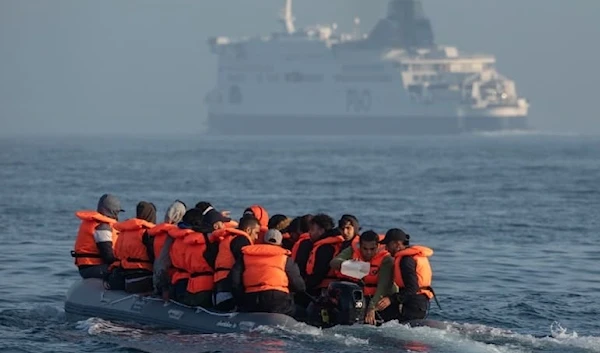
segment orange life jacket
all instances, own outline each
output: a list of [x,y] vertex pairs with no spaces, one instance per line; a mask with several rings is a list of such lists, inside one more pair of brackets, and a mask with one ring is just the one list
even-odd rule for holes
[[400,251],[395,254],[394,269],[394,281],[398,288],[400,289],[404,288],[404,285],[400,268],[401,259],[406,256],[410,256],[416,261],[416,271],[419,289],[417,294],[424,294],[430,299],[435,296],[431,287],[432,279],[432,270],[428,258],[433,255],[433,250],[427,247],[418,245],[414,245]]
[[148,256],[146,247],[143,243],[143,236],[145,232],[155,226],[153,223],[137,218],[133,218],[128,220],[114,224],[114,228],[120,232],[118,239],[114,247],[114,253],[116,260],[112,267],[120,266],[123,270],[142,270],[153,271],[152,264]]
[[173,230],[173,229],[177,228],[177,225],[169,223],[161,223],[152,228],[147,230],[148,235],[153,236],[153,247],[154,255],[155,259],[158,259],[168,235],[169,230]]
[[268,230],[268,226],[269,216],[267,210],[263,207],[257,204],[255,204],[248,207],[252,212],[255,218],[259,221],[260,227],[259,235],[256,243],[263,243],[264,236]]
[[291,251],[291,258],[295,261],[296,261],[297,253],[300,246],[302,242],[306,241],[310,241],[310,234],[308,233],[303,233],[294,244]]
[[204,291],[209,291],[213,289],[214,285],[213,275],[214,271],[204,258],[207,247],[206,240],[204,234],[188,229],[177,228],[169,231],[169,235],[173,237],[174,241],[170,251],[171,262],[173,266],[177,271],[172,275],[171,283],[174,284],[182,279],[189,279],[187,287],[187,291],[192,294]]
[[[341,236],[334,236],[332,237],[327,237],[316,242],[314,244],[309,256],[306,266],[306,271],[307,275],[311,275],[314,273],[314,269],[316,258],[317,251],[321,246],[325,245],[330,244],[334,247],[334,251],[332,259],[339,254],[342,244],[345,239]],[[316,288],[327,288],[330,283],[338,279],[338,271],[330,268],[326,276]]]
[[230,220],[230,221],[224,223],[225,228],[236,228],[240,225],[239,224],[238,222],[234,220]]
[[[390,256],[389,252],[384,250],[380,250],[370,261],[370,269],[369,274],[362,278],[364,285],[363,292],[365,296],[373,296],[376,291],[378,283],[379,271],[382,263],[384,259],[388,256]],[[363,258],[361,254],[359,246],[357,242],[353,247],[352,259],[367,262]],[[350,281],[357,281],[357,279],[353,279]],[[349,277],[344,276],[344,280]]]
[[214,283],[218,282],[226,278],[229,274],[232,268],[235,263],[235,259],[231,251],[231,244],[232,240],[239,236],[247,237],[251,245],[254,243],[253,239],[244,231],[237,229],[224,228],[216,231],[211,234],[211,238],[219,242],[218,253],[215,262],[215,266]]
[[[74,248],[71,252],[71,256],[74,257],[75,266],[100,265],[104,263],[101,257],[94,238],[95,229],[99,224],[104,223],[111,225],[111,226],[117,222],[115,219],[105,216],[96,211],[88,210],[83,210],[75,213],[76,217],[82,221],[78,231],[77,237],[75,241]],[[118,231],[113,228],[112,231],[112,240],[113,248],[118,238]]]
[[242,277],[245,293],[261,292],[271,290],[277,290],[285,293],[289,293],[289,281],[284,267],[291,252],[278,246],[264,244],[247,246],[242,249],[242,257],[244,265],[244,271]]

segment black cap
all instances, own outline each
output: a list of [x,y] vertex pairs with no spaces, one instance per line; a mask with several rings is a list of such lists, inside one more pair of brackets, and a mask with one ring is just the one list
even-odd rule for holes
[[390,229],[386,232],[385,237],[382,241],[379,242],[382,244],[386,244],[392,241],[397,241],[408,242],[410,238],[410,235],[406,233],[402,230],[397,228],[394,228]]
[[224,216],[221,213],[214,209],[211,208],[206,210],[204,215],[203,217],[203,221],[205,224],[212,225],[220,221],[223,222],[229,222],[231,219]]

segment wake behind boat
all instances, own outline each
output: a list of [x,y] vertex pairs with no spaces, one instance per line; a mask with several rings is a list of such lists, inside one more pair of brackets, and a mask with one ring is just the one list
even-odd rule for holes
[[[160,298],[135,294],[130,294],[120,290],[106,290],[101,279],[91,279],[78,280],[72,285],[67,294],[64,309],[69,320],[76,320],[92,317],[96,317],[108,320],[124,322],[131,322],[163,328],[175,329],[187,332],[209,334],[215,333],[222,334],[227,333],[250,332],[262,326],[275,327],[286,329],[296,328],[304,324],[289,316],[275,313],[266,313],[218,312],[199,307],[190,307],[174,301],[165,302]],[[406,324],[413,326],[426,326],[442,329],[446,328],[446,323],[432,320],[412,320]]]

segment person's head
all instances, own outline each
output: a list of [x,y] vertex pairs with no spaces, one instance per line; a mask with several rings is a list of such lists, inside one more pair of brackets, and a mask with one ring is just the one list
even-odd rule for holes
[[191,208],[193,209],[188,210],[184,215],[181,222],[185,224],[187,226],[193,228],[197,228],[201,226],[203,218],[202,211],[196,208]]
[[115,196],[111,194],[105,194],[100,197],[97,206],[97,212],[105,216],[118,220],[118,214],[124,211],[121,206],[119,199]]
[[313,242],[318,240],[322,237],[325,232],[330,230],[334,228],[334,222],[332,218],[328,215],[324,214],[318,214],[313,217],[309,223],[309,231],[310,237]]
[[300,236],[301,235],[309,231],[309,223],[312,218],[312,215],[308,214],[298,217],[294,218],[291,222],[288,228],[288,232],[290,235],[290,237],[294,242],[297,241]]
[[255,217],[247,215],[247,216],[241,218],[238,227],[238,229],[248,234],[251,238],[255,240],[258,239],[260,230],[260,223]]
[[225,223],[230,221],[230,219],[224,216],[220,212],[216,210],[211,206],[210,206],[203,211],[203,222],[205,226],[206,226],[211,230],[216,230],[225,228]]
[[291,218],[289,218],[282,214],[274,214],[269,220],[268,225],[268,229],[276,229],[282,232],[287,232],[289,226],[291,222]]
[[212,207],[212,205],[210,202],[204,201],[199,201],[195,206],[195,207],[203,212],[209,208],[210,207]]
[[402,230],[397,228],[392,228],[387,231],[385,237],[381,242],[381,244],[385,244],[387,251],[393,256],[399,251],[403,250],[409,246],[410,235],[406,233]]
[[268,227],[269,217],[267,210],[263,207],[257,204],[250,206],[244,210],[243,215],[244,216],[248,215],[252,215],[254,217],[259,220],[261,227]]
[[359,234],[359,230],[360,228],[358,220],[354,215],[346,214],[339,219],[338,223],[338,227],[343,237],[347,240],[351,240],[355,236]]
[[176,200],[169,206],[165,214],[164,219],[164,223],[176,224],[180,222],[186,212],[186,207],[185,203],[179,200]]
[[359,248],[362,258],[366,261],[371,261],[378,251],[379,243],[379,235],[372,230],[368,230],[364,232],[359,236]]
[[143,201],[141,201],[137,204],[136,209],[136,218],[152,223],[156,223],[156,208],[154,204],[149,202]]
[[282,234],[279,230],[275,229],[269,229],[265,234],[264,239],[264,243],[267,244],[272,245],[281,246],[283,238]]

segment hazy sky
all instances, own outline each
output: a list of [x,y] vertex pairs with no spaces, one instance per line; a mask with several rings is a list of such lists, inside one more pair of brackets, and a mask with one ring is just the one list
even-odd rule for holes
[[[208,50],[205,38],[215,35],[239,36],[269,33],[280,28],[276,18],[284,0],[162,0],[0,0],[0,134],[28,133],[99,133],[113,131],[140,133],[166,133],[189,132],[198,129],[206,114],[203,99],[215,82],[216,59]],[[530,123],[541,130],[600,133],[599,104],[600,96],[600,0],[424,0],[425,11],[432,21],[438,44],[457,45],[462,50],[495,54],[499,71],[516,81],[518,92],[531,100]],[[341,30],[350,31],[353,16],[361,16],[363,30],[369,30],[385,12],[387,0],[295,0],[294,7],[297,27],[318,23],[337,22]]]

